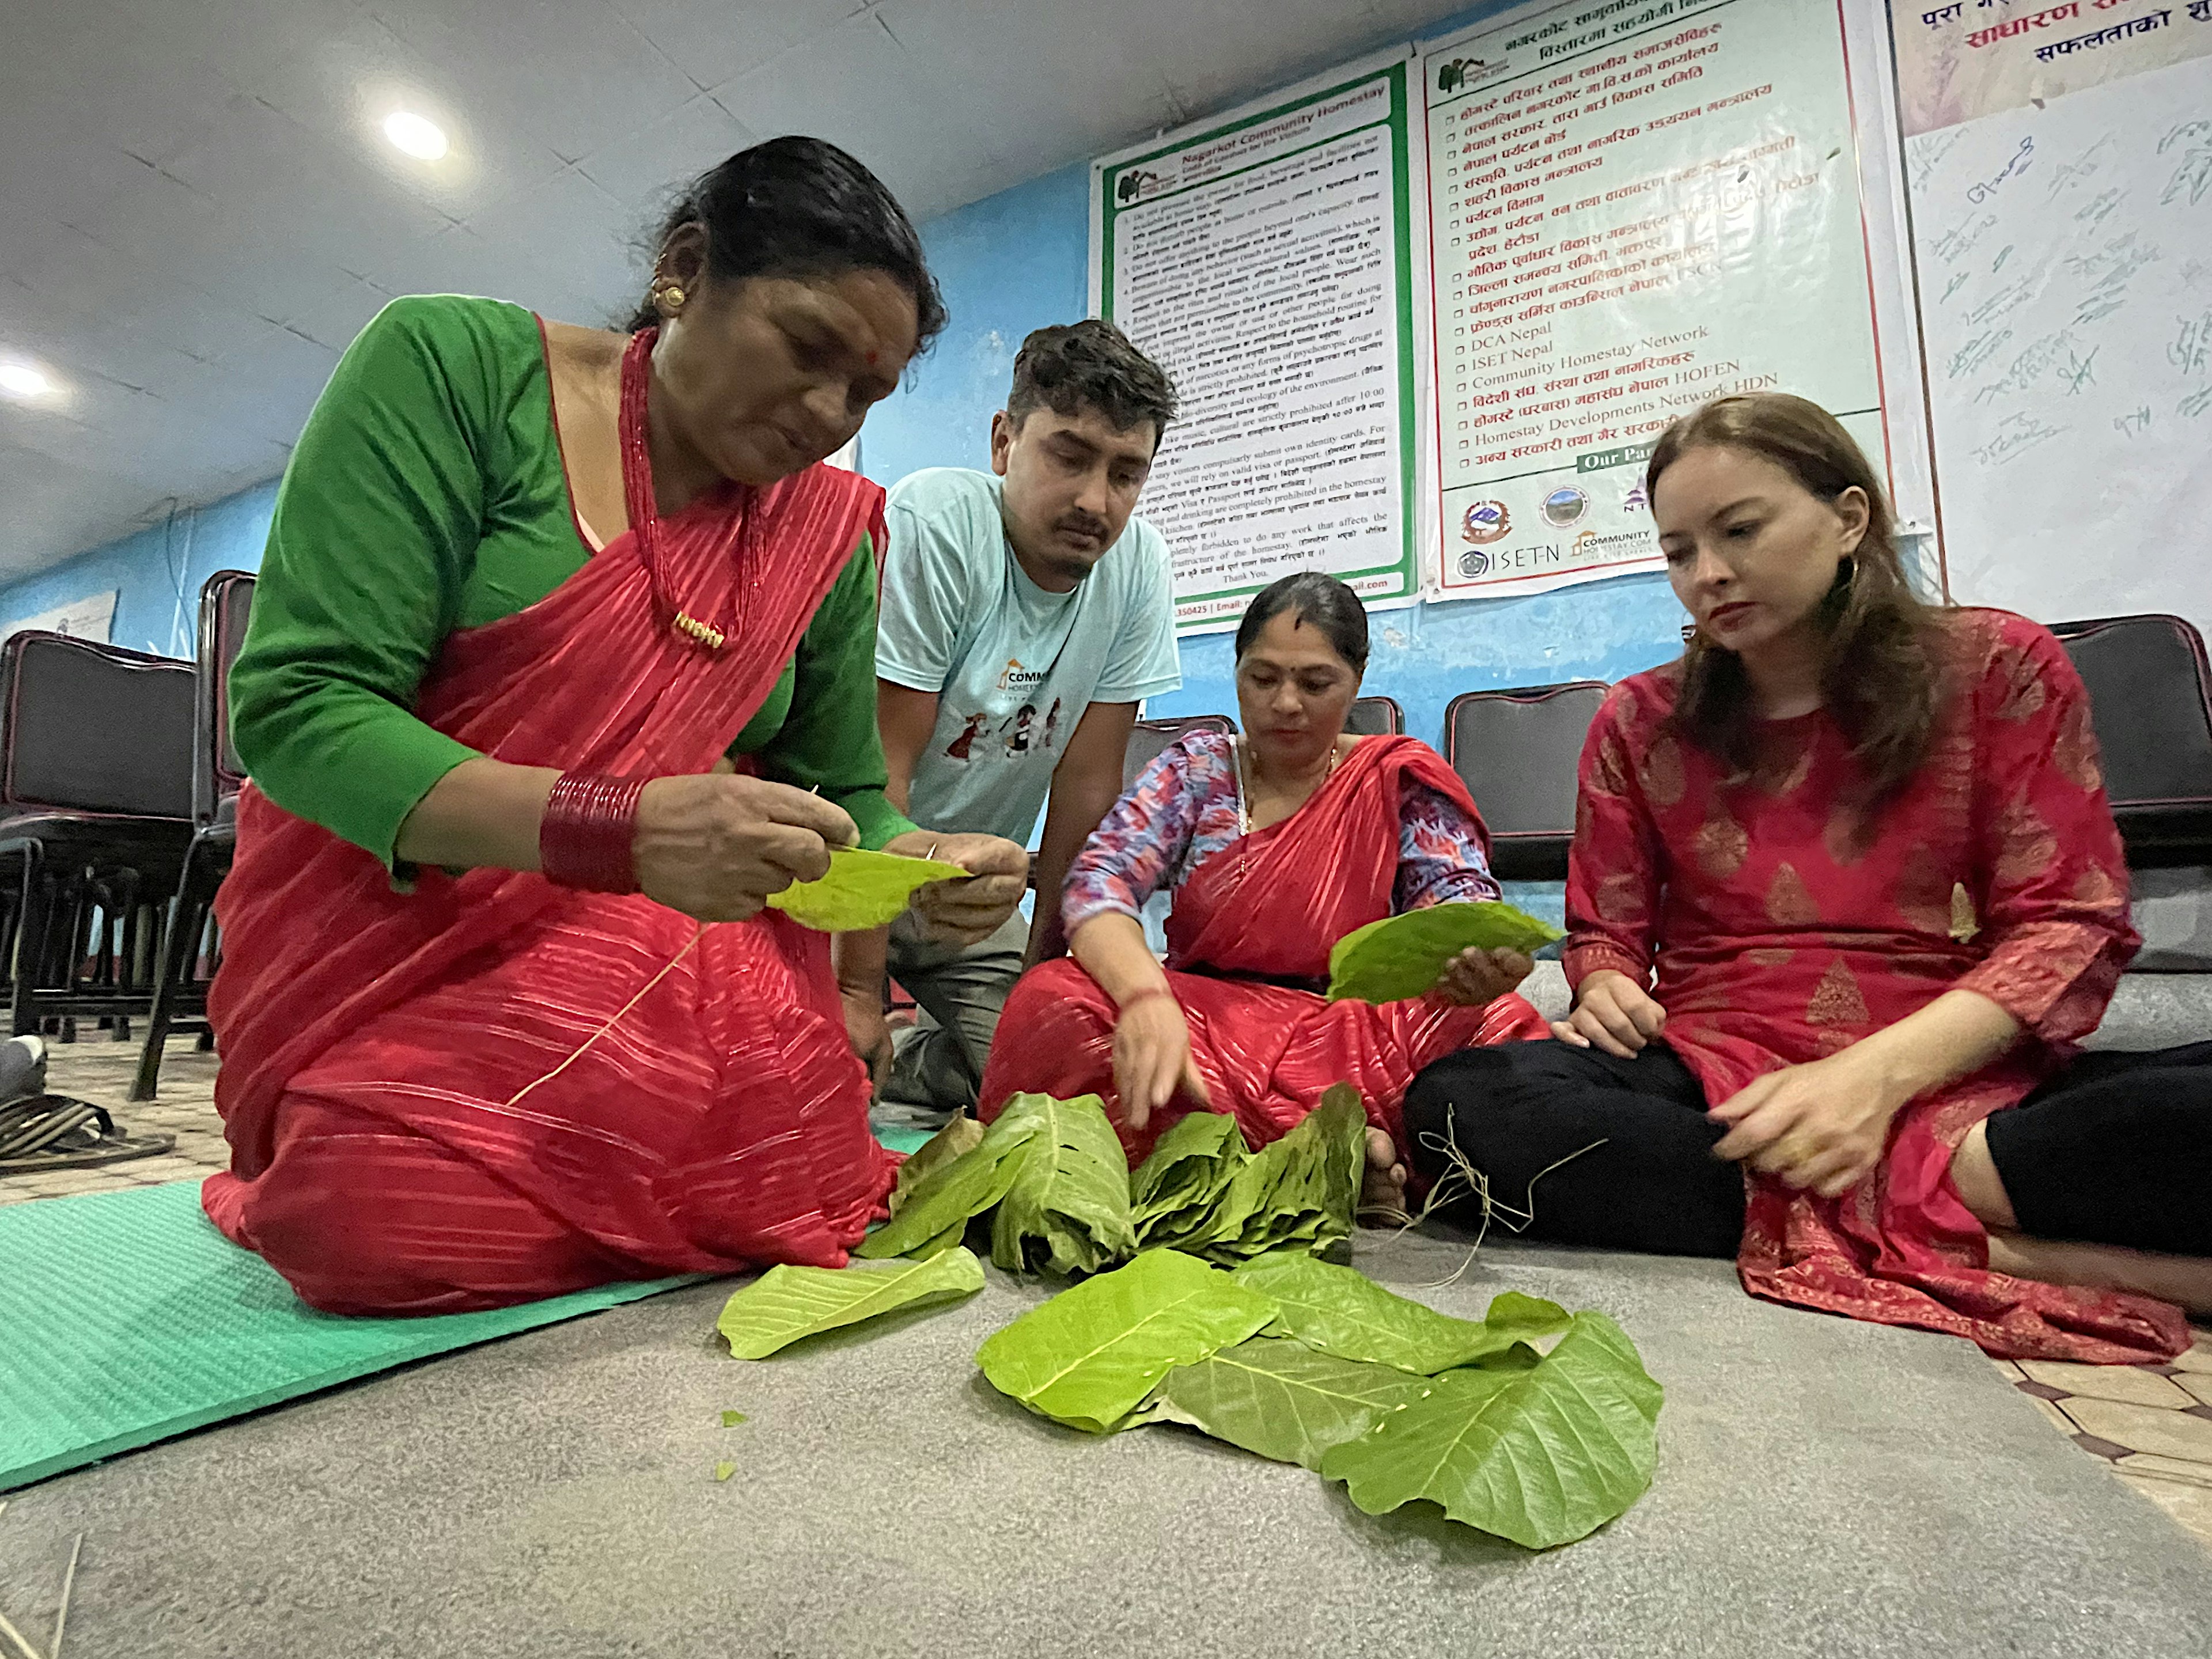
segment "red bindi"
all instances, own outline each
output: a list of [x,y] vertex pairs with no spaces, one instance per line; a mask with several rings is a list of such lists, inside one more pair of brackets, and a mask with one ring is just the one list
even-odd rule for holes
[[872,368],[878,362],[878,355],[877,351],[872,350],[866,353],[866,362]]

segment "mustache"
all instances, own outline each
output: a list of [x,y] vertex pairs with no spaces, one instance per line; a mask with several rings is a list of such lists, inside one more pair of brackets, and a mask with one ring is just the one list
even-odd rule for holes
[[1064,514],[1054,522],[1055,530],[1086,536],[1103,542],[1107,538],[1108,527],[1103,521],[1088,514],[1078,511]]

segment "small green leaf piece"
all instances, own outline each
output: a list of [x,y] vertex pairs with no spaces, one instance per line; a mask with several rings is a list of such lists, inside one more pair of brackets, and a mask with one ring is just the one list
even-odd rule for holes
[[829,872],[817,881],[792,884],[764,902],[807,928],[830,933],[866,930],[887,925],[906,909],[915,890],[931,882],[968,878],[969,871],[955,864],[854,848],[831,848]]
[[714,1479],[718,1482],[726,1481],[735,1474],[737,1466],[733,1462],[720,1462],[715,1465]]
[[1379,1004],[1423,995],[1437,985],[1451,959],[1467,949],[1507,949],[1529,952],[1565,937],[1560,930],[1503,902],[1447,902],[1370,922],[1340,939],[1330,951],[1328,1000],[1356,1000]]
[[1239,1267],[1234,1276],[1272,1297],[1280,1309],[1273,1329],[1339,1359],[1381,1364],[1415,1375],[1432,1375],[1500,1354],[1521,1340],[1522,1333],[1449,1316],[1389,1291],[1353,1268],[1322,1261],[1301,1252],[1279,1252]]
[[1127,1267],[1081,1281],[988,1338],[977,1352],[978,1364],[994,1387],[1040,1414],[1091,1433],[1110,1432],[1142,1404],[1174,1367],[1194,1363],[1253,1335],[1273,1316],[1274,1306],[1267,1297],[1192,1257],[1166,1249],[1139,1253]]
[[913,1188],[925,1178],[975,1149],[982,1140],[986,1133],[985,1125],[963,1113],[953,1119],[904,1161],[900,1167],[889,1200],[890,1214],[896,1218]]
[[1009,1121],[1003,1117],[991,1126],[974,1149],[940,1164],[911,1187],[894,1218],[868,1236],[852,1254],[864,1260],[878,1260],[941,1249],[948,1233],[956,1243],[969,1219],[997,1205],[1012,1182],[1031,1141],[1042,1126],[1032,1117]]
[[1364,1432],[1383,1413],[1419,1398],[1427,1381],[1388,1367],[1340,1359],[1292,1340],[1261,1336],[1222,1350],[1208,1358],[1170,1371],[1150,1413],[1150,1420],[1182,1423],[1262,1456],[1318,1470],[1325,1451]]
[[724,1409],[720,1414],[722,1426],[726,1428],[736,1426],[748,1420],[746,1414],[732,1409]]
[[1133,1255],[1136,1246],[1130,1215],[1128,1170],[1124,1149],[1097,1094],[1062,1101],[1041,1093],[1012,1096],[1001,1110],[999,1123],[1033,1121],[1036,1128],[997,1208],[993,1228],[992,1261],[1006,1272],[1042,1271],[1063,1277],[1098,1272]]
[[718,1321],[718,1330],[728,1340],[733,1358],[761,1359],[800,1340],[897,1310],[964,1297],[983,1287],[981,1264],[966,1249],[952,1249],[927,1261],[854,1265],[838,1270],[781,1264],[730,1297]]
[[1664,1395],[1620,1328],[1601,1313],[1573,1315],[1569,1332],[1549,1356],[1526,1370],[1456,1370],[1431,1379],[1425,1397],[1379,1417],[1370,1430],[1324,1452],[1320,1472],[1325,1479],[1344,1481],[1354,1504],[1369,1514],[1381,1514],[1418,1498],[1433,1500],[1451,1518],[1537,1550],[1574,1541],[1622,1514],[1649,1487],[1656,1462],[1656,1425]]

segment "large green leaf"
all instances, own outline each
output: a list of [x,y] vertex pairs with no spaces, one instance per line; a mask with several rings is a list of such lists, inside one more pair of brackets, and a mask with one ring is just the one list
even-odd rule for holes
[[1446,902],[1369,923],[1339,939],[1330,951],[1328,1000],[1358,1000],[1378,1004],[1422,995],[1435,987],[1451,959],[1467,949],[1509,949],[1528,952],[1565,937],[1559,929],[1501,902]]
[[995,1206],[1012,1182],[1041,1126],[1032,1118],[1008,1122],[1003,1118],[990,1127],[975,1148],[940,1164],[911,1187],[893,1218],[867,1237],[853,1254],[863,1259],[881,1259],[917,1253],[950,1232],[956,1242],[969,1220]]
[[1040,1414],[1091,1432],[1110,1432],[1137,1408],[1174,1367],[1194,1363],[1251,1336],[1273,1318],[1273,1306],[1265,1297],[1190,1256],[1168,1249],[1146,1250],[1116,1271],[1088,1279],[1042,1304],[987,1340],[977,1352],[978,1364],[993,1386]]
[[955,864],[854,848],[832,848],[830,854],[830,870],[817,881],[793,884],[764,901],[803,926],[817,931],[837,933],[866,930],[887,925],[906,909],[915,889],[932,882],[967,878],[969,871]]
[[1325,1262],[1301,1252],[1278,1252],[1237,1267],[1235,1276],[1274,1299],[1279,1310],[1271,1329],[1340,1359],[1377,1364],[1416,1375],[1431,1375],[1503,1355],[1528,1335],[1518,1325],[1501,1328],[1450,1316],[1389,1291],[1355,1269]]
[[1002,1109],[1000,1123],[1034,1121],[1036,1127],[1012,1180],[999,1202],[994,1223],[992,1259],[1003,1271],[1046,1271],[1062,1277],[1097,1272],[1134,1254],[1136,1244],[1130,1217],[1127,1157],[1098,1095],[1085,1095],[1066,1102],[1042,1093],[1012,1097]]
[[736,1358],[761,1359],[799,1340],[899,1309],[964,1297],[983,1286],[981,1264],[965,1249],[953,1249],[922,1262],[849,1266],[842,1271],[781,1264],[729,1297],[717,1323]]
[[1412,1403],[1430,1386],[1428,1380],[1387,1367],[1333,1358],[1295,1341],[1265,1336],[1250,1340],[1170,1373],[1152,1410],[1152,1420],[1181,1422],[1262,1456],[1318,1469],[1326,1450],[1366,1431],[1382,1413]]
[[1379,1417],[1370,1430],[1325,1452],[1320,1470],[1325,1479],[1344,1480],[1353,1503],[1370,1514],[1383,1513],[1414,1499],[1430,1499],[1455,1520],[1537,1549],[1578,1540],[1625,1511],[1649,1486],[1656,1462],[1656,1424],[1663,1395],[1624,1333],[1602,1314],[1575,1314],[1568,1334],[1542,1362],[1527,1370],[1457,1370],[1436,1377],[1425,1398]]
[[924,1179],[976,1148],[986,1134],[985,1125],[964,1113],[955,1117],[904,1161],[899,1170],[889,1201],[890,1213],[896,1218],[912,1190]]
[[1364,1166],[1366,1121],[1355,1090],[1341,1083],[1327,1090],[1319,1105],[1288,1133],[1260,1150],[1237,1168],[1214,1210],[1182,1247],[1225,1266],[1279,1249],[1297,1249],[1316,1253],[1351,1234]]

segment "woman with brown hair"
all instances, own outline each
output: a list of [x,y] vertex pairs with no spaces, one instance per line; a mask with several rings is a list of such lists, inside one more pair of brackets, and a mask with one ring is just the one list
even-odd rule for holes
[[2176,1303],[2212,1310],[2212,1043],[2147,1054],[2076,1056],[2139,941],[2129,922],[2126,875],[2080,679],[2047,629],[2004,611],[1925,606],[1905,581],[1879,482],[1842,426],[1805,399],[1767,394],[1718,399],[1668,428],[1650,459],[1645,479],[1673,587],[1696,622],[1683,658],[1616,685],[1586,741],[1568,892],[1573,1011],[1550,1041],[1447,1056],[1422,1073],[1405,1104],[1415,1166],[1436,1179],[1455,1166],[1482,1170],[1492,1197],[1533,1210],[1531,1236],[1579,1244],[1736,1257],[1747,1290],[1774,1300],[1965,1335],[1998,1353],[2113,1362],[2166,1357],[2190,1341]]

